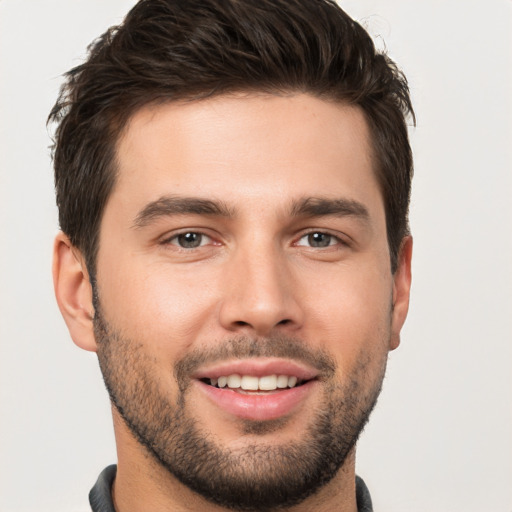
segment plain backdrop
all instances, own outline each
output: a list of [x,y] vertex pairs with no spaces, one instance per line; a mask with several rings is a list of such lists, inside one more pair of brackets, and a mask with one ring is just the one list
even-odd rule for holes
[[[341,5],[366,26],[380,47],[385,47],[408,75],[419,126],[411,132],[416,168],[410,219],[415,240],[412,304],[400,347],[391,356],[382,397],[359,444],[357,470],[370,487],[376,512],[512,512],[512,175],[511,171],[512,0],[435,0],[349,0]],[[82,61],[87,44],[111,25],[119,23],[133,2],[126,0],[0,0],[0,512],[79,512],[88,510],[87,494],[102,468],[116,460],[109,405],[94,355],[74,347],[54,301],[50,274],[52,239],[58,228],[45,120],[57,94],[63,72]]]

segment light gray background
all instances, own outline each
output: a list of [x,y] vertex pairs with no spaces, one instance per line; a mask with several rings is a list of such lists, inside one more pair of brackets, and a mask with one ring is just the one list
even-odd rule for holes
[[[366,25],[382,47],[382,40],[409,78],[418,117],[418,128],[411,133],[417,166],[410,220],[415,237],[414,274],[411,309],[400,349],[392,354],[383,394],[359,445],[358,470],[370,487],[377,512],[512,512],[512,288],[511,127],[512,1],[352,0],[341,3],[347,11]],[[0,511],[79,512],[88,509],[87,494],[101,469],[116,459],[108,402],[94,355],[81,351],[72,344],[54,301],[50,274],[52,239],[57,229],[45,118],[56,98],[62,72],[79,63],[88,43],[110,25],[119,22],[133,2],[125,0],[0,0]]]

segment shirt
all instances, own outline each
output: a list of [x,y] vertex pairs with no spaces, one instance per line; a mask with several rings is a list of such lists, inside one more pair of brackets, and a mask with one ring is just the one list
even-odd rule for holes
[[[111,492],[112,485],[116,475],[117,465],[111,465],[103,470],[94,486],[91,490],[89,496],[90,504],[92,508],[92,512],[115,512]],[[356,496],[358,512],[373,512],[373,509],[370,494],[367,487],[364,482],[360,477],[356,476]]]

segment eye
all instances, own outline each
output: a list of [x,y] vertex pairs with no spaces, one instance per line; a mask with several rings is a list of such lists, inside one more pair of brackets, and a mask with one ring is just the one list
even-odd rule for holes
[[211,238],[206,235],[202,233],[196,232],[186,232],[174,236],[166,241],[165,243],[167,243],[178,246],[185,249],[192,249],[200,247],[212,242]]
[[342,243],[340,239],[333,235],[327,233],[321,232],[312,232],[308,234],[301,237],[296,244],[298,246],[307,246],[315,248],[323,248],[336,245]]

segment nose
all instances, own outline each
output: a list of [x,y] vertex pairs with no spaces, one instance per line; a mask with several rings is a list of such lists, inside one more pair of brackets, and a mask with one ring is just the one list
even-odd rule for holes
[[260,245],[256,246],[252,245],[250,249],[238,251],[226,266],[226,271],[223,275],[224,279],[225,291],[219,313],[221,326],[229,331],[247,335],[260,336],[266,336],[276,331],[291,334],[303,325],[303,311],[300,305],[297,286],[285,255],[275,247],[264,248]]

